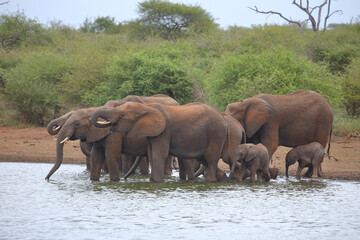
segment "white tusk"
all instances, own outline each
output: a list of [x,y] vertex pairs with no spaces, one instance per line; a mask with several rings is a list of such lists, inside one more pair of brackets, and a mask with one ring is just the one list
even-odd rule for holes
[[52,130],[55,131],[56,131],[62,127],[60,126],[56,126],[58,127],[53,127]]
[[101,125],[106,125],[111,123],[108,121],[97,121],[97,123]]
[[62,144],[70,139],[68,138],[70,137],[66,137],[65,139],[60,142],[60,144]]

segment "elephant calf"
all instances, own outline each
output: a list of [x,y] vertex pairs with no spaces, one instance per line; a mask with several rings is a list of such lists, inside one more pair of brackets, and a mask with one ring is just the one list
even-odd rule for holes
[[[299,179],[301,171],[305,167],[314,168],[317,173],[317,177],[322,177],[322,172],[321,165],[324,156],[333,157],[337,161],[335,157],[328,155],[321,144],[317,142],[313,142],[308,144],[297,146],[287,153],[285,161],[286,166],[286,175],[288,178],[288,169],[290,165],[295,164],[296,161],[298,161],[298,168],[296,174],[296,178]],[[312,178],[312,173],[307,176]]]
[[257,175],[257,180],[262,181],[264,176],[266,182],[270,181],[271,177],[269,171],[269,156],[267,148],[262,144],[256,144],[258,145],[250,144],[240,144],[235,151],[236,161],[241,162],[239,174],[237,178],[238,182],[242,180],[248,168],[250,172],[250,181],[253,182],[255,181],[255,172]]

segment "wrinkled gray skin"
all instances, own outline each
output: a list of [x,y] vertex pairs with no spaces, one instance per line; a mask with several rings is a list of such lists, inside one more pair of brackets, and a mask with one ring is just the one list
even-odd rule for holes
[[[165,159],[169,154],[177,157],[181,159],[196,159],[208,167],[207,181],[217,181],[216,174],[217,166],[226,138],[227,124],[220,113],[209,106],[205,104],[190,104],[178,106],[171,106],[159,104],[145,104],[129,102],[121,106],[111,109],[104,109],[98,110],[92,115],[91,120],[92,124],[100,128],[112,126],[112,130],[126,134],[127,139],[146,138],[146,145],[144,149],[128,145],[123,144],[123,152],[137,151],[136,154],[140,156],[142,150],[147,154],[152,164],[152,169],[150,179],[157,182],[164,182],[164,167]],[[98,121],[99,118],[107,120],[106,124]]]
[[[287,153],[285,161],[286,173],[287,178],[288,176],[288,172],[289,166],[298,162],[298,168],[296,174],[296,178],[300,180],[300,175],[303,168],[308,167],[312,167],[316,171],[318,178],[323,176],[321,165],[324,156],[333,157],[327,154],[321,144],[317,142],[313,142],[308,144],[298,146],[293,149]],[[304,175],[307,177],[312,177],[312,173],[310,176]],[[334,156],[335,160],[338,160],[335,158]]]
[[[232,103],[228,104],[225,113],[228,113],[240,122],[244,128],[247,135],[247,142],[256,144],[261,142],[268,150],[270,159],[278,146],[294,147],[316,141],[320,143],[325,148],[328,143],[327,153],[329,154],[331,136],[333,119],[333,113],[330,106],[324,97],[315,92],[306,90],[300,90],[287,95],[281,95],[259,94],[253,97],[245,99],[240,102]],[[307,174],[312,174],[312,168],[309,168]]]
[[[110,128],[100,129],[91,125],[90,120],[91,115],[96,108],[89,108],[87,109],[80,109],[76,111],[72,111],[50,122],[47,129],[48,129],[49,134],[53,135],[58,134],[57,141],[57,159],[55,164],[46,177],[47,180],[60,166],[63,159],[63,149],[64,141],[67,137],[70,140],[79,140],[83,143],[81,145],[85,152],[92,144],[91,159],[97,159],[97,162],[101,162],[100,171],[103,163],[104,163],[106,158],[109,171],[110,179],[114,181],[119,181],[119,171],[121,155],[121,147],[123,139],[123,135],[118,133],[111,133]],[[124,99],[135,101],[147,101],[151,100],[151,97],[130,96],[117,101],[109,101],[108,105],[112,106],[121,105],[125,103]],[[167,103],[178,104],[175,100],[165,95],[159,95],[161,94],[152,96],[156,102],[163,100]],[[135,156],[126,156],[127,158],[131,158],[131,162],[135,160]],[[131,164],[128,164],[130,169]],[[85,153],[86,156],[89,153]],[[84,144],[89,146],[84,146]]]
[[237,147],[236,152],[236,160],[241,162],[239,178],[236,180],[241,181],[246,172],[247,168],[250,172],[250,181],[255,183],[255,173],[257,176],[257,181],[262,182],[263,181],[262,176],[264,176],[265,181],[269,181],[271,177],[269,171],[269,157],[267,149],[263,144],[256,144],[258,145],[250,144],[242,144]]

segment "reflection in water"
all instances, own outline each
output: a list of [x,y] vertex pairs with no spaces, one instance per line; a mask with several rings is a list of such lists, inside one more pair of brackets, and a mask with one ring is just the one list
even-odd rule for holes
[[195,182],[179,182],[177,172],[167,179],[165,183],[150,183],[147,177],[136,176],[116,183],[110,182],[107,175],[103,175],[100,182],[90,182],[88,172],[84,171],[84,165],[62,165],[49,181],[43,180],[52,164],[4,163],[0,163],[0,227],[1,239],[67,239],[76,237],[76,239],[160,239],[194,239],[217,239],[250,238],[255,239],[267,237],[275,237],[279,239],[293,238],[297,239],[309,237],[325,239],[352,239],[360,234],[360,183],[352,181],[341,181],[313,179],[299,181],[294,178],[288,179],[281,177],[268,183],[206,183],[201,179]]

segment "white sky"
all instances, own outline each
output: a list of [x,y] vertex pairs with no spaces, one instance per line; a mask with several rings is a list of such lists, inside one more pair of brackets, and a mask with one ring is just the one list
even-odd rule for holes
[[[137,11],[137,3],[144,1],[134,0],[10,0],[9,3],[0,6],[0,13],[13,13],[17,11],[24,11],[25,15],[30,18],[37,18],[40,23],[46,24],[50,21],[56,20],[60,21],[64,24],[77,28],[88,18],[92,20],[97,17],[103,17],[107,16],[114,17],[117,22],[121,22],[131,20],[138,17]],[[286,17],[296,20],[305,20],[307,15],[298,8],[292,4],[292,0],[170,0],[170,2],[194,5],[199,5],[213,16],[216,22],[223,28],[234,25],[248,27],[252,25],[275,24],[283,24],[287,22],[276,15],[269,16],[255,13],[247,7],[257,6],[259,10],[268,11],[268,10],[279,11]],[[332,11],[339,10],[343,10],[343,15],[335,14],[328,20],[328,23],[349,23],[356,18],[360,18],[360,0],[332,0]],[[310,0],[311,6],[318,5],[325,0]],[[323,17],[326,13],[327,9],[323,8]],[[1,3],[8,0],[0,0]]]

